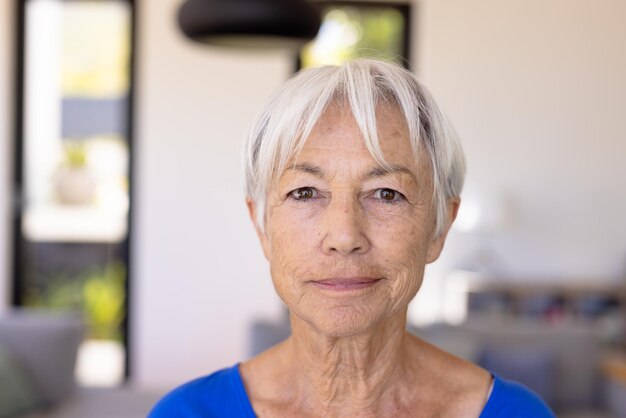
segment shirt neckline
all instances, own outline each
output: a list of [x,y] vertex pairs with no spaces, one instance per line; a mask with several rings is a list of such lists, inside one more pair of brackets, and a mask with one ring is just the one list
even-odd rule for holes
[[494,400],[497,396],[501,389],[501,381],[499,377],[491,372],[492,380],[488,397],[484,407],[479,417],[480,418],[486,417],[488,413],[493,407]]
[[[256,416],[249,397],[246,391],[240,371],[240,363],[237,363],[234,368],[235,385],[237,389],[237,393],[242,403],[242,408],[245,415],[251,418],[255,418]],[[487,399],[479,417],[482,418],[488,411],[491,407],[492,401],[494,394],[498,392],[500,388],[500,383],[499,379],[495,374],[491,373],[491,381]]]
[[250,400],[246,391],[240,371],[240,364],[242,363],[237,363],[234,367],[235,371],[234,375],[235,379],[235,385],[237,389],[237,393],[242,403],[241,402],[242,411],[245,417],[255,418],[256,416]]

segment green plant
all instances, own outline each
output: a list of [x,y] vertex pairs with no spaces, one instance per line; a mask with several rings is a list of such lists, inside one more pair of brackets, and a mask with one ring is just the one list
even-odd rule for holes
[[103,274],[96,274],[89,277],[85,280],[83,287],[84,308],[90,332],[93,338],[104,339],[121,339],[119,329],[124,317],[124,295],[125,269],[121,263],[112,264]]
[[74,141],[64,140],[64,154],[65,158],[64,163],[68,166],[74,168],[81,168],[87,166],[87,151],[86,146],[83,142],[79,141]]
[[55,278],[49,282],[47,286],[43,289],[31,289],[26,293],[24,303],[26,306],[40,308],[55,310],[82,310],[82,283],[75,280],[69,280],[65,278]]
[[95,269],[77,277],[60,276],[48,281],[45,287],[36,289],[30,289],[25,296],[25,306],[56,310],[73,310],[82,311],[87,325],[87,337],[93,339],[111,339],[121,341],[122,337],[120,328],[126,313],[124,309],[126,271],[124,265],[119,262],[114,262],[102,269]]

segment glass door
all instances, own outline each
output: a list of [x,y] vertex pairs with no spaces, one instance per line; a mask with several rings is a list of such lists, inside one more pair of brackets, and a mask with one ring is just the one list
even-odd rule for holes
[[130,190],[133,2],[128,0],[20,0],[20,44],[18,48],[21,62],[16,150],[16,168],[17,222],[15,234],[14,301],[15,305],[52,310],[73,310],[82,312],[86,325],[86,338],[79,350],[77,365],[77,378],[80,384],[91,386],[114,386],[122,382],[127,374],[129,237]]

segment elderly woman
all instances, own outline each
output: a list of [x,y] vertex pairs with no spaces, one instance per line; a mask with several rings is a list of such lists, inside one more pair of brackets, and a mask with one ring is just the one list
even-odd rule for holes
[[408,304],[421,287],[426,264],[437,260],[458,210],[464,177],[464,158],[460,145],[430,95],[410,73],[397,65],[371,60],[357,60],[341,65],[301,71],[272,96],[253,128],[244,150],[248,209],[270,269],[275,289],[290,311],[292,334],[288,339],[248,361],[189,382],[164,397],[149,415],[153,417],[550,417],[554,416],[539,398],[520,385],[502,379],[477,366],[448,354],[405,331]]

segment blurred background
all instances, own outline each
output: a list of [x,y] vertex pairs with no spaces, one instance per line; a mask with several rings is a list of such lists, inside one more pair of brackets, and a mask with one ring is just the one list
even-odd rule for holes
[[0,3],[0,184],[0,406],[0,417],[23,411],[35,416],[140,417],[167,389],[245,359],[289,334],[284,308],[274,292],[267,267],[245,209],[240,151],[247,129],[269,94],[299,68],[332,63],[364,55],[389,59],[410,68],[431,91],[459,133],[469,162],[461,212],[440,260],[428,267],[423,287],[409,309],[409,330],[456,354],[533,387],[563,417],[626,417],[626,126],[626,2],[619,0],[418,0],[403,2],[314,1],[323,22],[315,39],[299,47],[261,47],[248,37],[230,46],[193,42],[182,32],[177,19],[182,0],[14,0]]

